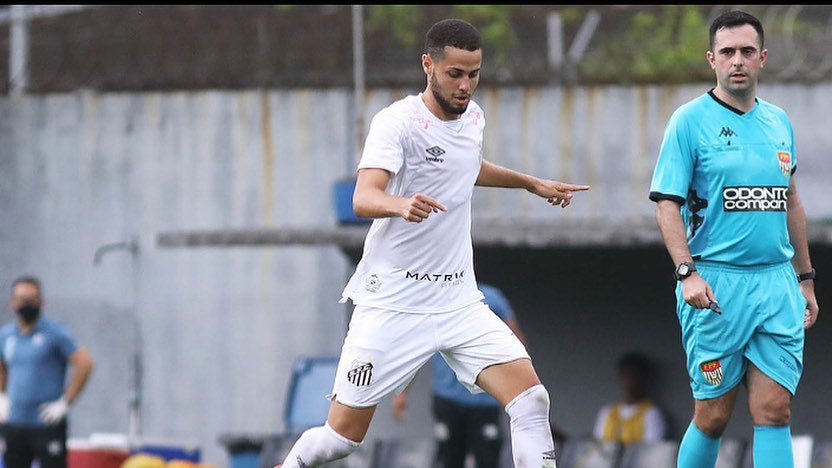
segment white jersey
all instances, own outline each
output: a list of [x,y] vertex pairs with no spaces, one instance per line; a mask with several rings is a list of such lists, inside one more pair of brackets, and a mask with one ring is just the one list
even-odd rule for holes
[[431,197],[445,205],[447,211],[432,214],[420,223],[409,222],[400,217],[380,218],[374,220],[365,239],[363,255],[343,292],[342,302],[350,299],[357,305],[417,313],[445,312],[461,308],[483,299],[482,293],[478,290],[473,269],[473,253],[471,237],[471,201],[475,182],[481,169],[483,132],[485,121],[482,109],[472,100],[460,120],[442,121],[427,108],[420,94],[403,98],[377,113],[372,121],[358,168],[380,168],[390,172],[391,178],[386,191],[393,196],[410,197],[418,192]]

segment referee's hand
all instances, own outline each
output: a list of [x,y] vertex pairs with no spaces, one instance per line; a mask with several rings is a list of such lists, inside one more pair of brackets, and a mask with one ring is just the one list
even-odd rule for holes
[[800,289],[807,303],[804,318],[804,329],[808,329],[814,325],[817,319],[819,311],[819,307],[814,290],[814,280],[800,281]]

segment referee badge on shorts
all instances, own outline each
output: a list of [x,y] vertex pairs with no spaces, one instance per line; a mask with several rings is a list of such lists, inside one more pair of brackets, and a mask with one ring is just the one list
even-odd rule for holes
[[723,379],[723,372],[721,366],[720,360],[715,360],[700,364],[700,368],[706,380],[712,385],[717,386],[721,384]]
[[791,173],[791,156],[789,152],[779,151],[777,153],[780,169],[784,176],[789,177]]
[[372,363],[359,361],[353,361],[351,369],[347,373],[347,380],[356,386],[369,386],[372,381],[372,377],[373,367]]
[[379,279],[377,274],[372,274],[365,279],[365,289],[370,292],[376,292],[380,289],[381,282]]

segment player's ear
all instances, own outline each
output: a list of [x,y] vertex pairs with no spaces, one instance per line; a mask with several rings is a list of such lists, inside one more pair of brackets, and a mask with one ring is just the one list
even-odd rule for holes
[[426,75],[431,75],[432,69],[433,63],[432,65],[432,60],[429,54],[426,53],[422,55],[422,63],[423,71],[424,71]]

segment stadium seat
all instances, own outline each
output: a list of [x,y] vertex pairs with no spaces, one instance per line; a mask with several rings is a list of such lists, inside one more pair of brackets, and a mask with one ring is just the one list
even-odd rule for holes
[[[814,442],[812,436],[807,434],[792,435],[792,445],[795,463],[794,468],[816,468],[813,464],[812,458],[814,450],[813,449]],[[743,458],[742,468],[753,468],[753,442],[746,445],[745,454]]]
[[372,468],[427,468],[435,465],[435,443],[433,438],[425,437],[420,438],[402,438],[380,439],[375,444]]
[[666,468],[676,466],[679,446],[679,442],[667,440],[662,441],[633,443],[626,445],[622,451],[621,461],[618,468]]
[[[289,383],[289,387],[285,404],[284,417],[285,429],[283,433],[266,437],[261,450],[258,468],[271,468],[277,464],[282,462],[295,442],[306,429],[324,424],[326,420],[330,403],[325,397],[331,392],[337,368],[338,357],[299,357],[295,361]],[[333,468],[342,462],[332,463]]]
[[812,468],[832,468],[832,440],[817,441],[814,445],[812,457]]
[[746,454],[747,441],[740,439],[723,437],[721,441],[715,468],[741,468]]
[[794,468],[812,468],[812,457],[814,442],[814,436],[807,434],[792,435],[792,442],[794,458]]
[[557,464],[558,468],[616,468],[618,463],[621,450],[621,445],[615,442],[608,442],[586,437],[580,437],[576,438],[568,438],[563,442],[561,450],[557,451]]
[[267,437],[264,441],[260,453],[258,468],[272,468],[279,463],[282,463],[294,443],[298,437],[297,435],[276,435]]
[[325,396],[331,393],[337,369],[338,357],[301,357],[296,359],[292,373],[284,411],[285,429],[286,434],[300,434],[307,429],[322,425],[326,420],[330,404],[329,400]]

